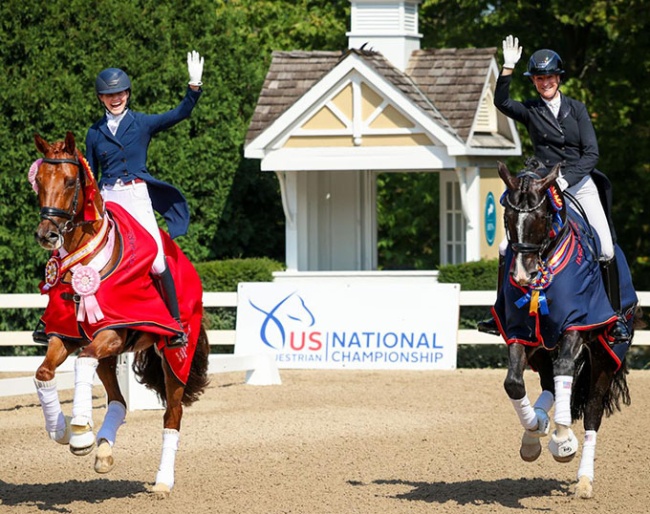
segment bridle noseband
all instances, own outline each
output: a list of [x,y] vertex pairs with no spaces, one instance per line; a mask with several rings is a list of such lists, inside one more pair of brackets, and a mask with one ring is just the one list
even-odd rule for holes
[[[541,244],[537,244],[525,242],[510,242],[510,247],[514,253],[527,254],[538,254],[540,257],[547,250],[551,243],[551,238],[549,235],[552,224],[553,215],[550,212],[545,215],[546,221],[546,236],[544,240]],[[508,195],[506,195],[505,200],[508,206],[517,213],[531,213],[537,211],[542,205],[546,199],[544,195],[537,204],[532,207],[526,208],[517,206],[512,203]],[[506,228],[508,241],[511,241],[510,233],[507,227],[507,223],[503,223]]]
[[[84,223],[83,221],[79,223],[74,223],[73,220],[76,214],[79,203],[79,194],[81,187],[81,165],[78,159],[74,158],[68,158],[56,159],[43,157],[43,163],[54,164],[75,164],[79,169],[75,184],[75,190],[73,200],[69,210],[65,210],[54,207],[43,206],[40,210],[40,219],[49,221],[56,226],[60,233],[63,234],[70,232],[76,227]],[[62,218],[67,221],[61,224],[57,223],[53,218]]]

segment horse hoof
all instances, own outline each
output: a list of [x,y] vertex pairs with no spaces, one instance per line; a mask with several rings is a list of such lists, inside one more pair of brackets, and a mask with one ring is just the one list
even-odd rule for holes
[[77,456],[85,456],[92,452],[95,446],[95,436],[90,425],[88,424],[84,426],[76,425],[72,425],[72,434],[70,438],[69,446],[71,453]]
[[542,448],[539,437],[537,437],[530,435],[529,431],[525,431],[522,438],[520,450],[520,456],[524,461],[529,462],[533,462],[538,459],[542,451]]
[[162,498],[165,498],[169,496],[171,492],[171,490],[170,486],[164,483],[160,482],[158,482],[152,487],[151,491],[157,495]]
[[562,463],[568,463],[575,457],[578,447],[578,442],[572,430],[568,429],[569,434],[567,438],[563,440],[558,439],[556,431],[552,433],[548,446],[551,453],[556,461]]
[[579,498],[584,499],[589,499],[593,497],[593,482],[589,477],[585,476],[581,476],[578,481],[575,491],[575,495]]
[[65,445],[69,444],[70,439],[71,435],[71,416],[65,416],[65,427],[59,430],[48,432],[50,438],[61,445]]
[[114,459],[112,453],[112,449],[109,443],[105,439],[101,439],[101,442],[98,444],[94,467],[96,472],[102,474],[110,472],[115,466]]

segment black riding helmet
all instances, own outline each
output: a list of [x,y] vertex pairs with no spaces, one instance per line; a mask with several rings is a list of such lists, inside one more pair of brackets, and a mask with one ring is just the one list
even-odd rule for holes
[[561,58],[555,51],[547,49],[542,49],[533,53],[529,60],[527,72],[524,73],[525,76],[548,75],[561,75],[566,72],[562,69],[563,63]]
[[97,94],[107,94],[118,93],[124,91],[130,91],[131,87],[131,82],[127,74],[119,68],[107,68],[100,72],[97,77],[95,83],[95,87]]

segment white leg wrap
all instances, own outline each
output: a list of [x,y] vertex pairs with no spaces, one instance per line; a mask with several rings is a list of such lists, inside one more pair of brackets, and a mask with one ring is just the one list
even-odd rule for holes
[[538,410],[538,408],[543,410],[547,413],[549,413],[554,403],[554,394],[547,390],[543,390],[535,403],[534,408]]
[[75,363],[75,387],[72,414],[72,425],[81,426],[89,425],[93,427],[92,416],[92,389],[95,372],[98,365],[98,359],[85,357],[83,358],[78,358]]
[[577,475],[578,479],[583,476],[588,477],[593,483],[594,477],[594,465],[596,445],[597,436],[597,432],[593,430],[589,430],[585,432],[585,437],[583,445],[580,464]]
[[555,403],[554,422],[558,425],[570,426],[572,422],[571,413],[571,407],[570,407],[573,378],[572,376],[554,376],[555,388]]
[[179,443],[179,431],[172,429],[163,429],[163,439],[162,452],[160,464],[156,479],[156,484],[162,483],[167,485],[171,490],[174,484],[174,474],[175,458]]
[[119,428],[125,421],[126,413],[126,409],[124,405],[117,401],[111,401],[108,406],[103,423],[97,434],[97,441],[104,439],[108,442],[111,447],[113,447],[116,439],[116,435]]
[[534,430],[538,425],[537,417],[527,395],[524,396],[524,397],[518,400],[510,399],[522,425],[527,430]]
[[56,386],[56,379],[49,381],[41,381],[34,379],[39,400],[44,414],[45,422],[45,428],[48,433],[52,433],[65,428],[65,419],[62,411]]

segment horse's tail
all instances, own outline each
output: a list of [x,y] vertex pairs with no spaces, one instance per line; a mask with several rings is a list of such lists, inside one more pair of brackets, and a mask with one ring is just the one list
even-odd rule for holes
[[[197,400],[209,384],[208,371],[208,361],[210,348],[205,328],[202,324],[200,331],[188,378],[183,392],[182,405],[189,406]],[[156,351],[153,344],[147,350],[135,353],[133,368],[137,381],[156,393],[163,405],[166,405],[166,398],[165,379],[163,371],[161,358]]]
[[[610,385],[603,393],[602,405],[604,414],[608,417],[617,411],[621,410],[622,404],[630,406],[631,400],[627,380],[628,369],[626,359],[622,361],[621,366],[614,373],[611,363],[611,359],[602,348],[601,343],[595,339],[593,346],[584,348],[576,362],[576,371],[572,393],[571,408],[572,420],[576,421],[584,416],[591,387],[603,387],[601,377],[606,376]],[[592,385],[592,376],[595,372],[595,376]]]

